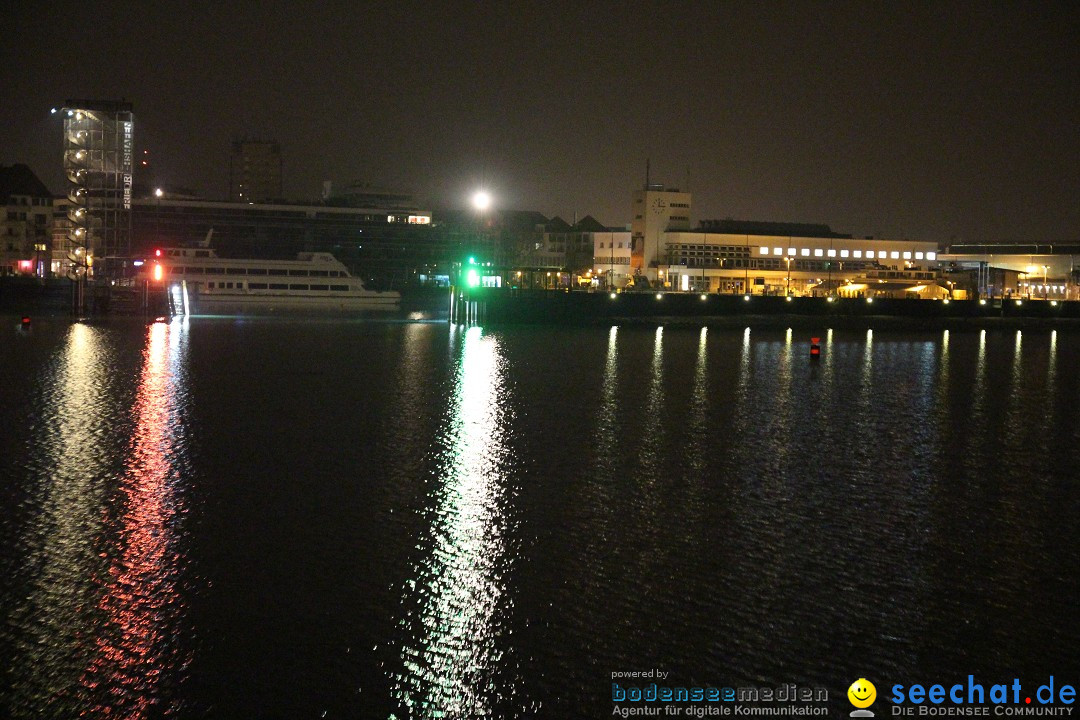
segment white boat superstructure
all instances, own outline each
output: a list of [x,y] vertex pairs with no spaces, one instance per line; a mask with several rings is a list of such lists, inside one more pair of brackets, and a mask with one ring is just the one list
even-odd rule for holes
[[401,294],[390,291],[383,292],[370,290],[329,252],[300,252],[294,260],[276,260],[219,258],[211,248],[193,248],[166,248],[144,265],[145,278],[163,281],[170,288],[182,288],[186,304],[196,313],[264,308],[269,309],[311,309],[342,310],[398,307]]

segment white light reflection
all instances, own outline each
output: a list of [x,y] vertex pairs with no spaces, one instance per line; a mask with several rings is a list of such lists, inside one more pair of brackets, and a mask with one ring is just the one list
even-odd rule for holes
[[94,648],[84,640],[93,637],[97,620],[93,613],[101,589],[94,580],[106,572],[94,540],[101,536],[104,522],[105,488],[102,478],[106,471],[103,454],[96,447],[108,433],[112,412],[109,406],[111,353],[101,329],[78,323],[71,325],[64,346],[46,370],[50,382],[39,401],[47,410],[40,432],[41,454],[47,458],[33,502],[41,510],[27,525],[27,534],[23,539],[28,565],[34,567],[35,576],[21,605],[4,612],[12,626],[26,629],[17,635],[5,661],[11,672],[9,713],[14,717],[75,716],[79,711],[72,694]]
[[664,425],[662,421],[663,401],[663,326],[658,326],[655,331],[650,383],[645,402],[645,413],[646,421],[643,428],[643,437],[640,447],[642,467],[646,472],[646,479],[651,481],[660,473],[662,440],[664,435]]
[[706,465],[704,450],[707,445],[704,438],[707,431],[707,410],[708,406],[707,385],[707,327],[702,327],[699,334],[697,361],[692,392],[691,409],[691,427],[698,439],[690,445],[690,464],[695,473],[703,471]]
[[503,376],[501,352],[496,338],[483,336],[481,327],[465,329],[451,415],[445,428],[441,485],[435,494],[436,506],[431,510],[430,553],[415,569],[415,579],[407,584],[405,602],[409,608],[401,624],[411,630],[412,640],[399,649],[404,671],[393,676],[393,695],[413,717],[491,717],[498,699],[512,697],[512,688],[500,687],[496,674],[505,671],[503,654],[495,642],[500,633],[498,616],[507,610],[504,582],[509,561],[505,546],[505,520],[500,513],[505,491],[500,482],[506,453],[502,404]]
[[1050,337],[1050,344],[1048,362],[1047,383],[1047,387],[1054,388],[1056,383],[1056,357],[1057,331],[1052,329]]

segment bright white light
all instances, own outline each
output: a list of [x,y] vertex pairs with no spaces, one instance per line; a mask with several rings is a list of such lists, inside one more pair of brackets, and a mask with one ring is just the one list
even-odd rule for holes
[[492,198],[488,192],[481,190],[475,193],[472,198],[473,206],[480,211],[485,211],[491,206]]
[[154,192],[155,197],[160,198],[164,195],[164,192],[162,188],[156,188]]

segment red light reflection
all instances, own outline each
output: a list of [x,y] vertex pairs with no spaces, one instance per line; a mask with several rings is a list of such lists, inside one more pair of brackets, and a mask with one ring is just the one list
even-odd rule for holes
[[134,408],[135,427],[118,499],[123,501],[118,535],[99,607],[106,619],[96,640],[96,656],[84,673],[82,683],[94,703],[82,715],[137,718],[161,714],[159,681],[177,662],[170,651],[175,617],[179,610],[179,597],[175,586],[179,557],[175,550],[173,520],[178,510],[173,484],[176,477],[171,459],[176,448],[176,433],[174,429],[175,391],[169,360],[169,333],[177,331],[166,324],[154,324],[148,327],[148,336]]

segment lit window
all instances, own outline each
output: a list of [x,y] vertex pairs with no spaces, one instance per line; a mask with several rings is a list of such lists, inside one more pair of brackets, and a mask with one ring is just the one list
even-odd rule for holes
[[827,256],[830,257],[836,257],[836,250],[830,248],[827,252]]
[[915,258],[916,260],[920,260],[924,259],[924,253],[920,251],[915,253]]
[[893,259],[899,259],[899,252],[897,251],[891,251],[890,254],[890,258]]
[[912,259],[912,253],[908,251],[904,251],[906,252],[903,252],[903,259],[908,260]]
[[763,255],[767,255],[769,251],[768,247],[760,247],[760,254]]
[[796,255],[796,249],[792,248],[788,248],[788,256],[792,256],[792,257]]
[[775,247],[774,249],[773,247],[773,254],[777,256],[781,256],[783,253],[783,248],[779,247]]
[[861,258],[862,256],[862,251],[860,250],[857,250],[853,251],[853,256],[856,258]]
[[926,259],[932,261],[936,260],[936,253],[934,252],[927,252],[926,255]]
[[809,256],[810,254],[810,250],[806,248],[804,248],[800,250],[800,255],[804,256]]
[[840,253],[840,257],[845,258],[849,257],[849,251],[847,250],[841,250]]
[[823,250],[821,249],[815,249],[814,252],[814,256],[817,257],[822,257],[823,255]]
[[871,251],[866,251],[866,258],[870,259],[874,259],[875,257],[875,251],[869,250]]

